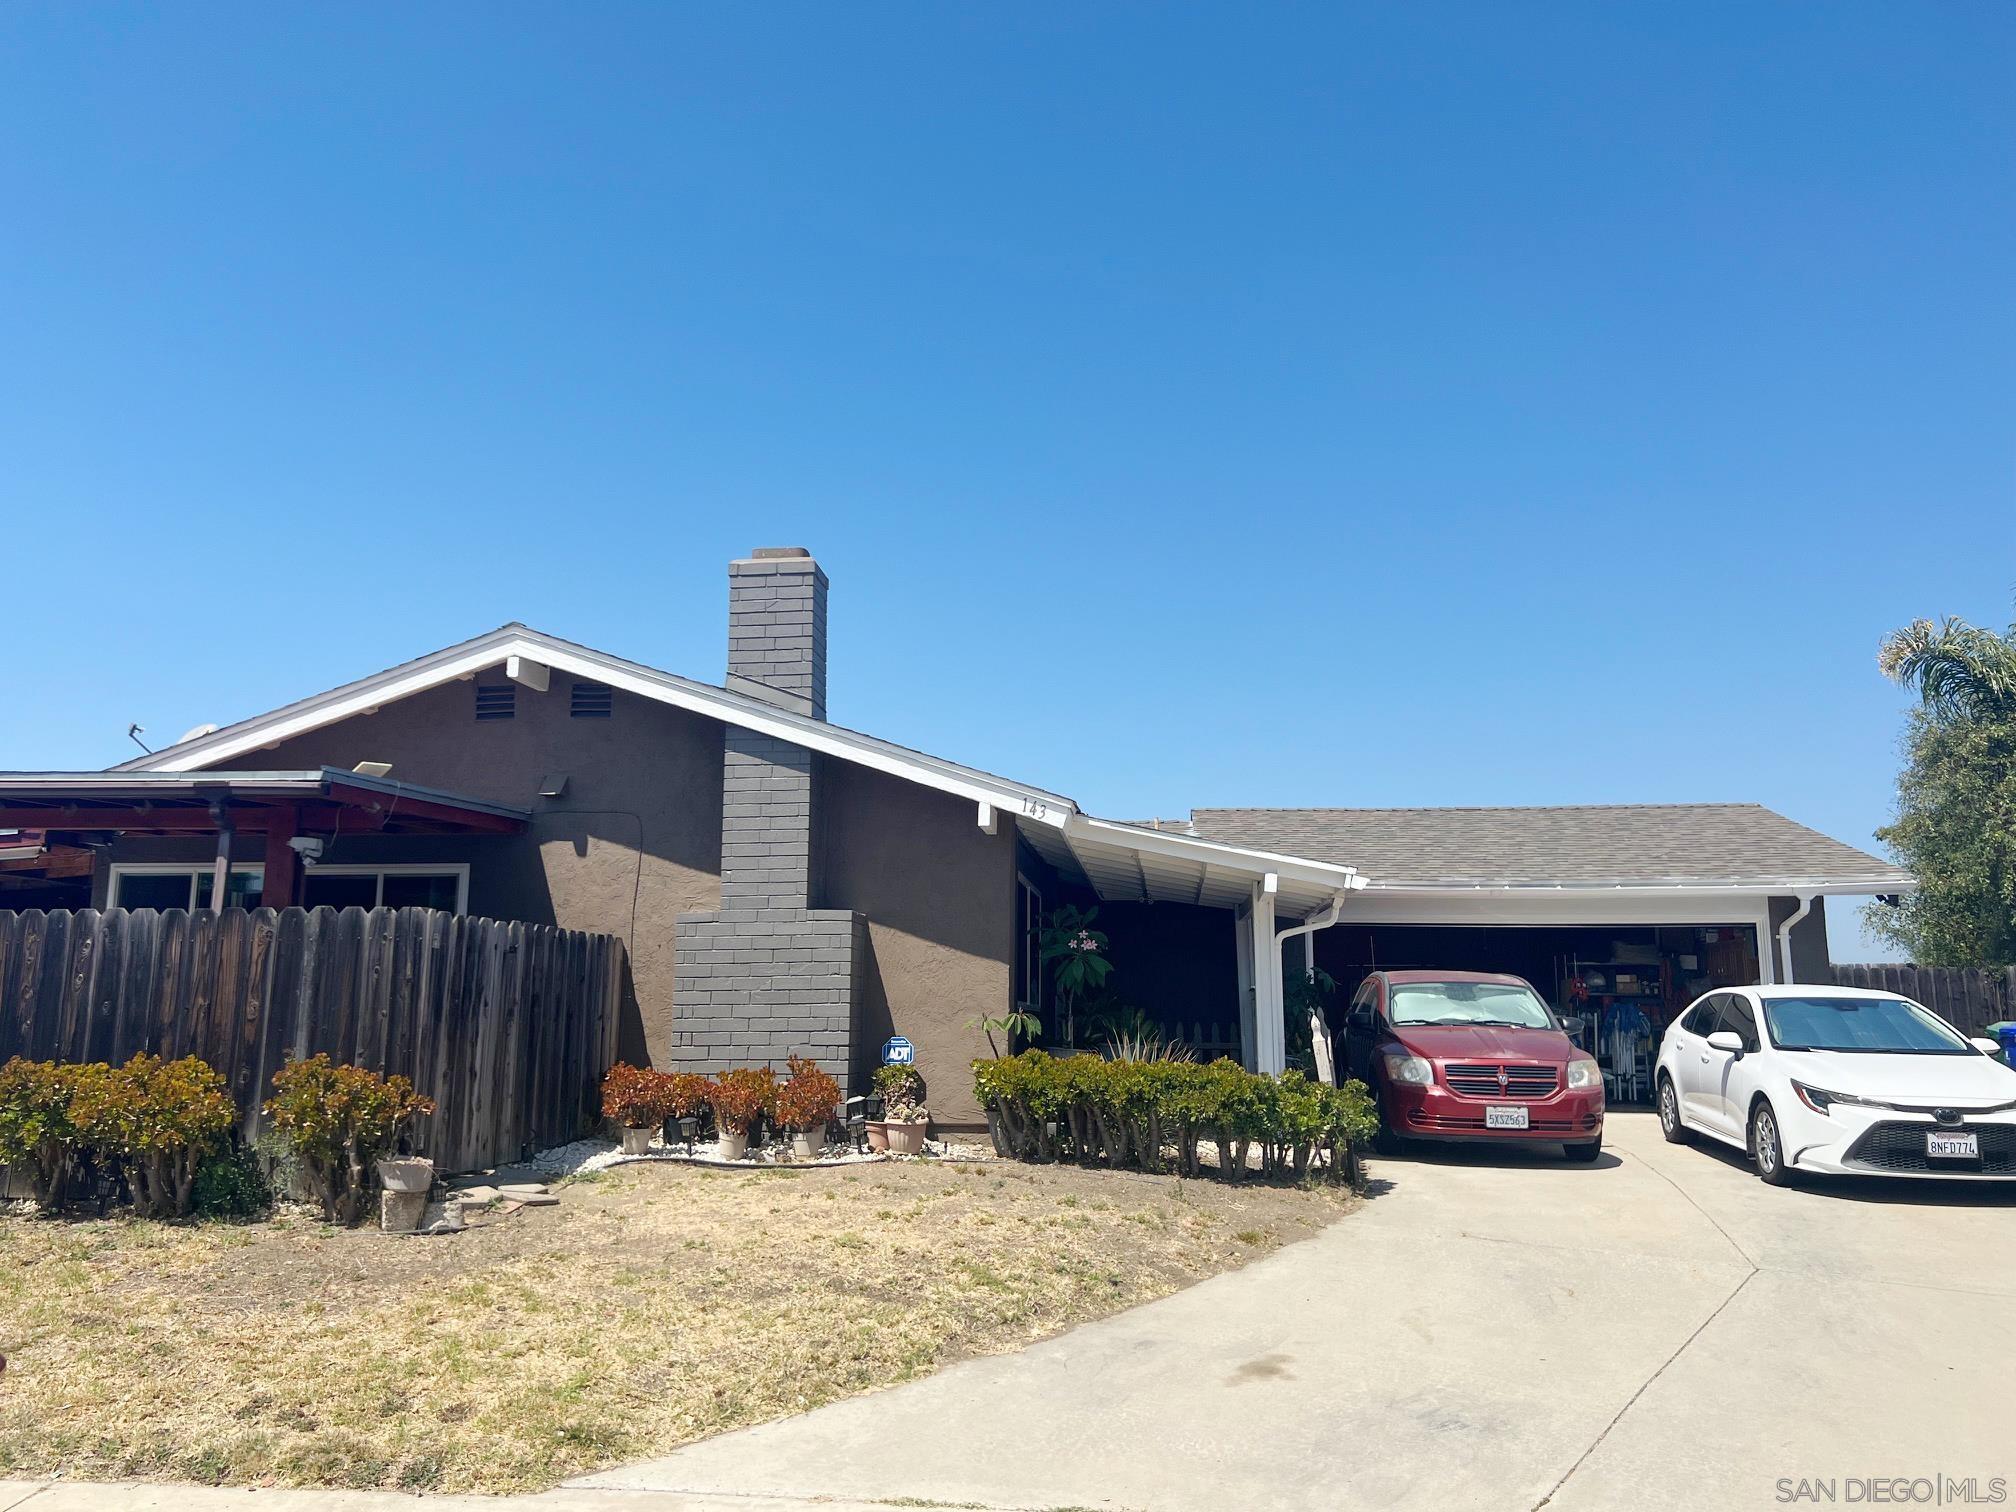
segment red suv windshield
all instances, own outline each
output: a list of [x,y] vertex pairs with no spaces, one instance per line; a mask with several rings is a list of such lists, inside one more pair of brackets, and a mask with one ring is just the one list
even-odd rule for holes
[[1528,986],[1503,983],[1475,982],[1446,982],[1438,983],[1394,983],[1390,991],[1389,1018],[1395,1026],[1427,1026],[1460,1027],[1478,1025],[1543,1029],[1558,1028],[1548,1007]]

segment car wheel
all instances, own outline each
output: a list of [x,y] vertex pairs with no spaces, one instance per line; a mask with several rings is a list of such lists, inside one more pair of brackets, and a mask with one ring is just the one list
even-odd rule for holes
[[1769,1102],[1760,1101],[1750,1118],[1749,1145],[1753,1166],[1761,1179],[1768,1184],[1781,1187],[1791,1184],[1792,1174],[1785,1160],[1779,1128]]
[[1383,1095],[1376,1100],[1377,1126],[1372,1142],[1374,1152],[1381,1155],[1390,1156],[1397,1154],[1400,1148],[1400,1138],[1394,1130]]
[[1600,1135],[1597,1139],[1585,1143],[1564,1145],[1564,1154],[1571,1163],[1594,1163],[1601,1154],[1602,1142]]
[[1662,1134],[1667,1143],[1689,1143],[1689,1131],[1682,1121],[1678,1108],[1677,1093],[1670,1076],[1662,1074],[1659,1079],[1658,1108]]

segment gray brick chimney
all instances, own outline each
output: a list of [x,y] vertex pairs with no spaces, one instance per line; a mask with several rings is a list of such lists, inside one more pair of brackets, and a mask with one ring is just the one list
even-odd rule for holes
[[733,690],[821,720],[825,718],[826,672],[827,577],[807,550],[799,547],[757,548],[750,557],[730,563],[729,649],[726,687]]
[[[721,906],[717,913],[681,915],[675,923],[674,1063],[710,1072],[741,1065],[781,1065],[792,1052],[809,1056],[847,1085],[858,971],[866,958],[865,920],[851,911],[813,908],[815,759],[807,747],[731,724],[725,728],[722,800]],[[803,548],[767,548],[730,564],[730,641],[727,685],[731,690],[798,713],[824,719],[827,578]]]

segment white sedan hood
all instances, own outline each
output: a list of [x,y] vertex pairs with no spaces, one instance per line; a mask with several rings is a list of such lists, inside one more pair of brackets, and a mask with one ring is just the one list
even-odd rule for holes
[[1815,1051],[1779,1052],[1785,1072],[1795,1079],[1827,1091],[1917,1105],[1944,1103],[1962,1107],[2016,1102],[2016,1072],[1983,1055],[1925,1055]]

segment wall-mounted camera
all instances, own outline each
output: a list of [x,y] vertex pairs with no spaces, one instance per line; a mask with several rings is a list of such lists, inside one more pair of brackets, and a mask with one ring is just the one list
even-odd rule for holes
[[304,866],[312,866],[319,861],[323,853],[325,842],[323,838],[312,836],[296,836],[289,839],[288,845],[296,852]]

